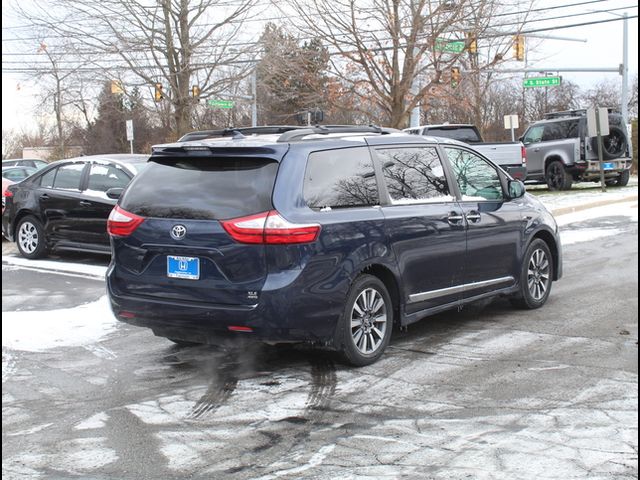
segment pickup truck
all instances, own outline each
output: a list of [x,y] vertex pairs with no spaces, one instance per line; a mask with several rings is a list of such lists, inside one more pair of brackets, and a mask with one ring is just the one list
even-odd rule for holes
[[467,143],[475,150],[499,166],[514,178],[524,181],[527,174],[525,146],[520,142],[512,142],[488,143],[484,142],[476,126],[469,124],[443,124],[441,125],[430,125],[407,128],[403,130],[410,134],[449,138]]

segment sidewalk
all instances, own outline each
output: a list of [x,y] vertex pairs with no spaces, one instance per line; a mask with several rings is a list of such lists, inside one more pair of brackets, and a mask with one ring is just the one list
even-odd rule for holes
[[552,192],[547,190],[545,186],[527,186],[527,191],[535,196],[556,216],[611,204],[634,201],[638,201],[638,176],[633,176],[630,181],[629,185],[625,187],[607,187],[606,191],[602,192],[599,184],[589,183],[581,183],[575,184],[571,190],[567,191]]

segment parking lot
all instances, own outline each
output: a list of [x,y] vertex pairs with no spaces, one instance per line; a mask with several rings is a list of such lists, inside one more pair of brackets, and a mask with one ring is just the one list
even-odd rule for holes
[[637,185],[636,199],[558,216],[563,234],[565,277],[554,285],[548,304],[537,311],[515,311],[504,298],[431,317],[393,335],[390,347],[378,364],[358,369],[345,366],[328,354],[299,347],[282,348],[249,346],[224,350],[208,347],[179,348],[146,330],[115,322],[108,309],[102,279],[108,260],[104,257],[73,254],[32,262],[17,257],[14,246],[3,241],[3,478],[125,478],[130,479],[189,478],[273,479],[278,478],[361,479],[370,478],[497,479],[638,478],[638,417],[637,339],[638,283]]

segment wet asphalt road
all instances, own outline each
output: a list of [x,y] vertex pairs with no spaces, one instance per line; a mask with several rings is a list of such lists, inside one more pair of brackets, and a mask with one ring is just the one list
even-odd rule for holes
[[[407,333],[396,332],[387,353],[377,364],[359,369],[347,368],[328,355],[299,348],[244,348],[239,351],[222,351],[207,347],[179,348],[143,329],[123,325],[97,344],[32,352],[3,348],[3,478],[164,479],[200,478],[261,479],[292,478],[342,479],[389,478],[479,479],[630,479],[638,476],[638,327],[638,224],[619,217],[575,223],[569,229],[614,228],[618,234],[565,246],[565,277],[554,286],[547,306],[531,312],[513,310],[505,299],[432,317],[410,327]],[[100,279],[3,266],[3,311],[42,310],[49,300],[58,309],[96,300],[105,293]],[[101,257],[80,260],[107,265]]]

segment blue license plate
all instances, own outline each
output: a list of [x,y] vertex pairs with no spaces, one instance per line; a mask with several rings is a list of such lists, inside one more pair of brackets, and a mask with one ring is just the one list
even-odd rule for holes
[[173,278],[190,279],[197,280],[200,276],[200,271],[199,258],[194,257],[172,256],[167,256],[167,276]]
[[608,162],[602,163],[604,171],[605,170],[610,170],[615,168],[615,167],[614,163]]

